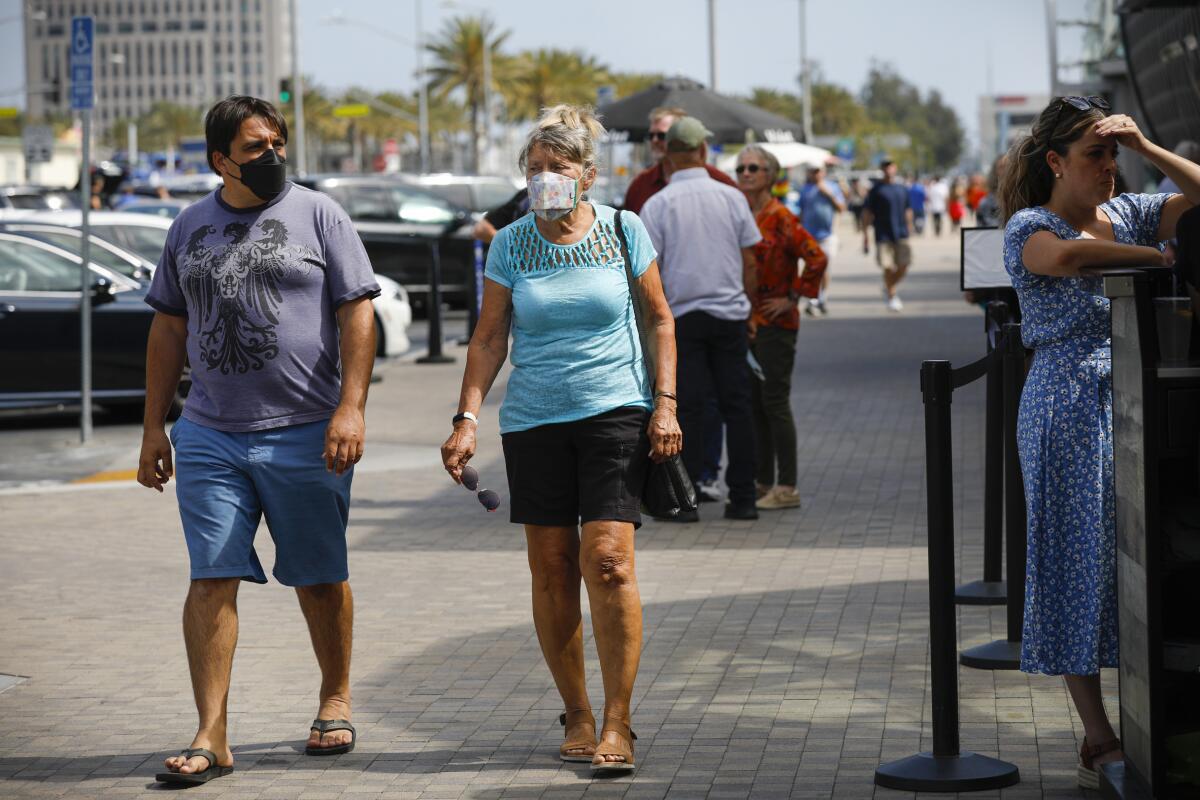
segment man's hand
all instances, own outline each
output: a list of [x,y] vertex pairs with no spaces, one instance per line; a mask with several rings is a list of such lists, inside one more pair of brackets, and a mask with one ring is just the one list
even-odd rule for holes
[[762,313],[767,319],[772,320],[787,314],[796,307],[791,299],[784,297],[775,297],[763,301],[761,308]]
[[363,413],[357,406],[343,405],[338,406],[327,427],[325,438],[324,457],[328,471],[334,471],[338,477],[342,475],[361,459],[364,451],[365,421]]
[[144,430],[139,463],[137,481],[142,485],[162,493],[164,485],[169,482],[173,472],[172,448],[164,427]]

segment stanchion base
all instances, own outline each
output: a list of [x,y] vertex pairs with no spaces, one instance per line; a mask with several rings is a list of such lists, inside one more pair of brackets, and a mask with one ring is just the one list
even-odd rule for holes
[[960,651],[959,663],[964,666],[977,669],[992,670],[1019,670],[1020,664],[1021,641],[998,640],[993,642]]
[[922,792],[956,792],[992,790],[1015,785],[1020,781],[1019,771],[1016,766],[1003,761],[969,752],[963,752],[956,756],[938,757],[926,752],[882,765],[876,769],[874,782],[877,786],[905,791]]
[[443,355],[427,355],[416,359],[416,363],[421,364],[443,364],[454,363],[456,360],[454,356],[442,354]]
[[955,591],[955,604],[960,605],[1005,605],[1007,596],[1006,583],[1002,581],[986,581],[980,580],[960,585]]

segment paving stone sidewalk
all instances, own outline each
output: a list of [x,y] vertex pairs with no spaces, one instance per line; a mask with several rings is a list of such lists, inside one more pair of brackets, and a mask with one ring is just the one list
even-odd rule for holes
[[[917,240],[915,273],[904,285],[905,314],[884,311],[877,272],[846,230],[827,318],[803,321],[793,399],[799,427],[802,510],[768,513],[755,523],[724,521],[714,505],[702,506],[702,525],[647,523],[639,534],[637,570],[645,608],[645,648],[634,700],[639,769],[633,778],[592,780],[586,765],[558,762],[560,702],[540,656],[529,609],[529,582],[521,531],[445,480],[436,453],[456,402],[462,364],[440,367],[390,362],[371,394],[368,453],[355,480],[350,543],[356,614],[353,691],[360,744],[350,755],[318,759],[303,757],[303,738],[316,709],[317,670],[294,594],[278,585],[245,585],[240,597],[241,632],[229,707],[237,771],[188,795],[209,798],[807,798],[908,797],[872,786],[877,764],[930,748],[923,422],[917,371],[922,358],[946,358],[961,366],[983,354],[982,316],[957,294],[957,240]],[[188,570],[173,496],[116,484],[98,490],[0,495],[0,672],[29,678],[0,693],[0,797],[150,797],[162,758],[188,744],[196,723],[179,623]],[[1058,679],[962,670],[962,747],[1016,762],[1023,778],[1004,798],[1082,797],[1073,780],[1081,729]],[[964,581],[981,575],[982,388],[976,384],[954,395],[957,519]],[[484,413],[478,464],[486,486],[505,489],[495,421],[504,375]],[[974,608],[960,611],[960,641],[973,645],[1004,636],[1003,611]],[[594,646],[588,638],[589,683],[595,708],[603,703]],[[265,528],[257,545],[265,565],[274,558]]]

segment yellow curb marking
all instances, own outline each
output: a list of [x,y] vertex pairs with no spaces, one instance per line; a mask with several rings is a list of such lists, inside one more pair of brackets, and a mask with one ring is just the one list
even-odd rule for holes
[[95,473],[91,475],[71,481],[71,483],[80,484],[91,483],[124,481],[137,479],[137,469],[127,470],[105,471]]

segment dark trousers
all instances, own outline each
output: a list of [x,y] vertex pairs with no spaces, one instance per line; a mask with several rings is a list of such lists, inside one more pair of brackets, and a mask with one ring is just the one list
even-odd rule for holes
[[752,349],[756,359],[762,368],[765,380],[753,380],[754,410],[758,461],[757,480],[759,484],[769,487],[774,485],[797,486],[797,434],[790,401],[791,382],[798,332],[771,326],[759,327]]
[[696,481],[704,470],[706,457],[705,438],[705,398],[715,395],[721,416],[725,422],[728,462],[725,475],[730,503],[741,505],[755,503],[755,443],[749,368],[747,362],[746,322],[722,320],[704,312],[694,311],[683,315],[675,320],[678,357],[679,420],[684,440],[683,459],[690,476]]
[[724,425],[715,395],[711,394],[705,400],[704,425],[704,441],[705,457],[704,466],[699,477],[701,483],[715,482],[719,474],[724,441]]

